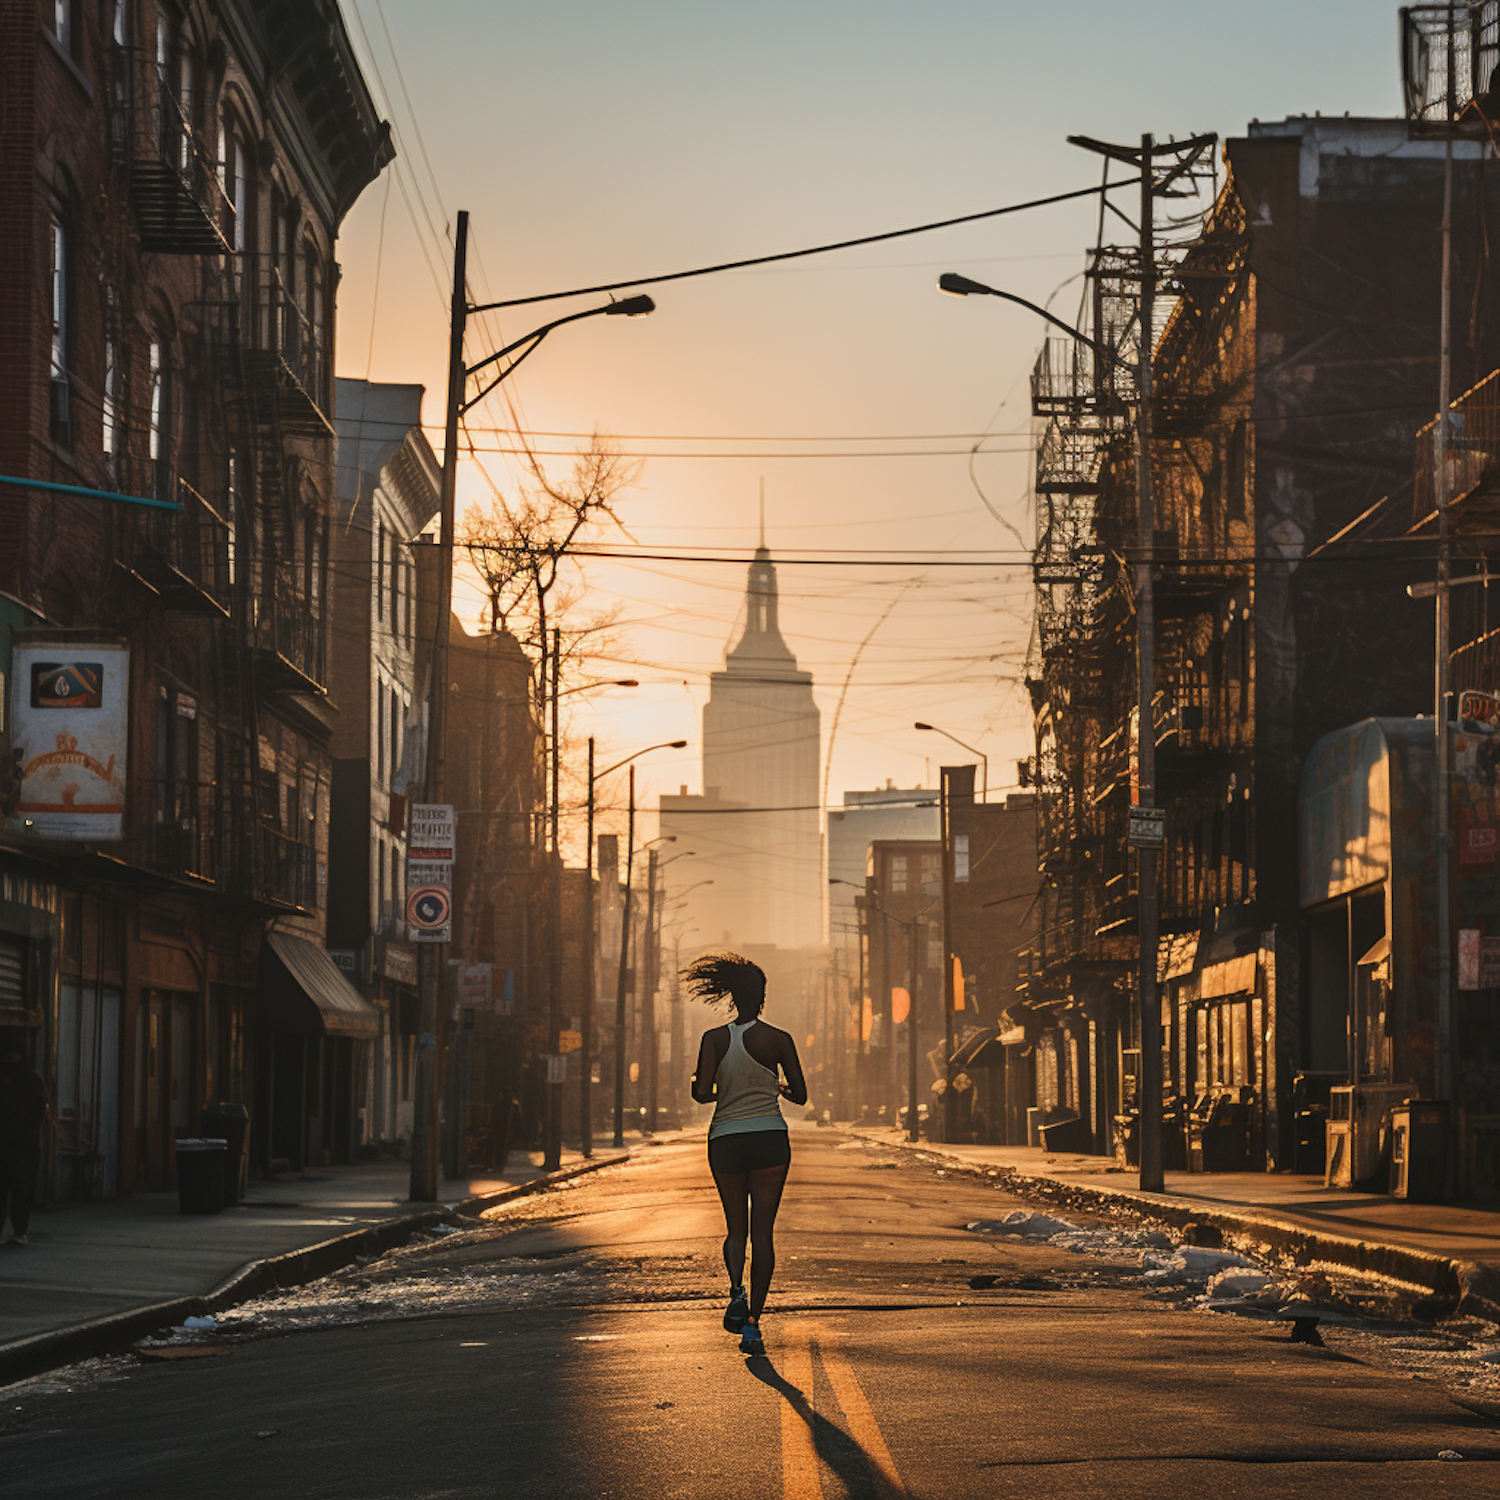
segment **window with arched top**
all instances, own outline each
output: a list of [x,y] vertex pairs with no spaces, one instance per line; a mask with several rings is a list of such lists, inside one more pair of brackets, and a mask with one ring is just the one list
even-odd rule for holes
[[245,252],[253,242],[253,212],[254,162],[249,142],[250,137],[242,122],[234,112],[226,110],[220,119],[218,161],[219,181],[225,204],[225,220],[221,228],[232,250],[237,254]]
[[164,337],[154,333],[148,345],[147,415],[148,419],[148,457],[152,470],[153,491],[157,499],[167,501],[174,500],[172,390],[169,347]]

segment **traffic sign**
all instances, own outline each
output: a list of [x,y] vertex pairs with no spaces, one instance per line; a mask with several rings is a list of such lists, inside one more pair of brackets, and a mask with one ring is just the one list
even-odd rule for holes
[[1131,847],[1159,849],[1165,846],[1165,809],[1132,805],[1129,809],[1128,843]]
[[419,942],[447,942],[451,940],[451,867],[440,869],[428,866],[426,879],[409,883],[407,902],[407,920],[412,940]]
[[407,922],[413,942],[451,942],[452,880],[456,828],[454,809],[451,804],[412,803],[407,838]]
[[413,803],[410,810],[410,820],[407,838],[407,855],[409,860],[421,862],[452,862],[454,857],[455,831],[454,807],[450,804]]

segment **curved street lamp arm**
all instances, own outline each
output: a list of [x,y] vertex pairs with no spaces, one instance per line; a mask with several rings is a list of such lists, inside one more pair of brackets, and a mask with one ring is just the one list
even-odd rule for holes
[[952,295],[962,296],[976,294],[993,296],[1016,304],[1036,314],[1122,368],[1133,371],[1137,368],[1132,362],[1122,359],[1114,350],[1061,319],[1043,307],[1022,297],[952,273],[944,273],[939,279],[939,289]]
[[[471,377],[529,343],[538,342],[557,327],[605,312],[608,305],[583,310],[552,321],[514,341],[465,370],[466,377]],[[528,349],[519,357],[523,359],[532,351]],[[519,364],[520,358],[514,363]]]
[[551,331],[567,324],[599,315],[627,316],[632,317],[646,315],[655,310],[655,304],[649,296],[642,295],[582,310],[554,320],[514,341],[465,370],[465,381],[518,350],[522,351],[475,396],[461,403],[460,412],[465,411],[481,401],[502,382],[515,372],[519,366],[540,344]]
[[597,781],[619,769],[643,755],[655,750],[665,748],[681,749],[687,746],[687,740],[679,740],[670,742],[664,742],[646,747],[619,761],[601,771],[595,773],[593,780]]
[[[519,356],[506,366],[475,395],[461,404],[460,411],[465,412],[482,402],[490,393],[518,369],[519,365],[537,348],[551,329],[552,325],[517,342],[521,344],[530,344]],[[514,349],[518,345],[512,345],[473,368],[480,369]]]

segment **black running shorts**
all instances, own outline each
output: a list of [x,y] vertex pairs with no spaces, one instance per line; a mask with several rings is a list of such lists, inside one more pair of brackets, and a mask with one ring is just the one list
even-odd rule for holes
[[791,1158],[789,1134],[786,1129],[773,1128],[727,1134],[712,1138],[708,1141],[708,1156],[711,1170],[717,1174],[743,1174],[765,1168],[789,1166]]

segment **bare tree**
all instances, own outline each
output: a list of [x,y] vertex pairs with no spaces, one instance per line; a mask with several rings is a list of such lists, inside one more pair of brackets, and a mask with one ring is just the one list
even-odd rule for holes
[[[509,630],[520,642],[532,664],[532,688],[538,716],[545,716],[550,672],[562,678],[572,666],[608,648],[616,611],[594,611],[585,619],[576,618],[579,599],[577,549],[606,525],[628,535],[615,509],[619,497],[639,479],[641,461],[624,457],[612,442],[596,433],[585,451],[578,454],[566,479],[555,482],[533,463],[534,484],[523,488],[514,500],[498,494],[488,507],[471,507],[463,516],[460,537],[488,599],[492,631]],[[559,755],[559,771],[570,784],[575,778],[567,757]]]
[[537,484],[522,490],[515,502],[498,495],[488,508],[471,507],[464,516],[461,539],[487,593],[493,630],[510,629],[525,646],[534,647],[536,661],[544,664],[550,652],[549,629],[574,600],[565,589],[559,592],[560,578],[576,547],[597,527],[607,522],[624,531],[614,507],[619,496],[639,479],[640,461],[623,456],[612,442],[595,434],[588,448],[577,456],[568,479],[553,482],[538,466],[533,469]]

